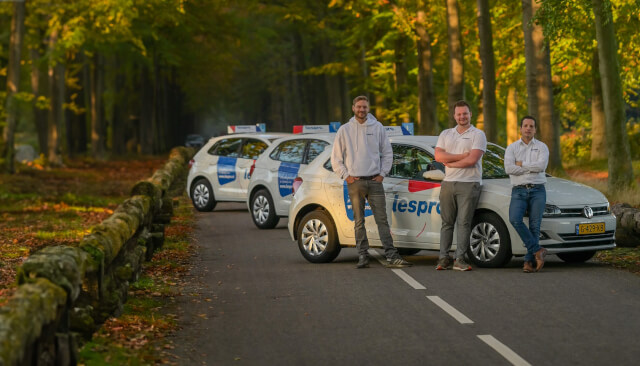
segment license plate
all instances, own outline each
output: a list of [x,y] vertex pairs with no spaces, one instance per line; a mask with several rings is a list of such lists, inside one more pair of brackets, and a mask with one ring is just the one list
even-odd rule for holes
[[579,235],[597,234],[604,233],[605,231],[605,223],[589,223],[587,224],[580,224],[576,225],[576,234]]

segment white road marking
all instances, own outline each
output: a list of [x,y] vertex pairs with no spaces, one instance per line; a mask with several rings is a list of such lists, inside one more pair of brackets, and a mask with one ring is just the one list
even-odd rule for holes
[[427,298],[446,312],[460,323],[463,324],[473,324],[473,321],[457,310],[450,305],[439,297],[437,296],[427,296]]
[[[426,287],[421,284],[401,269],[392,269],[393,272],[413,288],[417,290],[426,290]],[[377,259],[382,265],[386,265],[386,259],[379,253],[373,249],[369,249],[370,255]]]
[[499,341],[491,335],[478,335],[478,339],[479,338],[510,362],[512,364],[516,366],[531,366],[531,364],[526,361],[505,345]]

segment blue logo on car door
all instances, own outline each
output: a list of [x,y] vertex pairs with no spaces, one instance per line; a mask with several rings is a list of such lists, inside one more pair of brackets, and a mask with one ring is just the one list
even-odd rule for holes
[[294,180],[297,176],[300,168],[300,164],[294,163],[282,162],[278,170],[278,182],[279,192],[281,197],[285,197],[292,194],[292,185]]
[[223,185],[232,182],[236,179],[236,168],[237,158],[235,158],[220,156],[218,159],[217,170],[218,180],[220,185]]
[[[343,186],[343,197],[345,205],[346,211],[347,216],[350,221],[354,221],[354,213],[351,201],[348,192],[348,187],[346,181],[344,181]],[[364,216],[367,217],[373,215],[373,213],[370,206],[368,201],[365,201],[365,205]]]

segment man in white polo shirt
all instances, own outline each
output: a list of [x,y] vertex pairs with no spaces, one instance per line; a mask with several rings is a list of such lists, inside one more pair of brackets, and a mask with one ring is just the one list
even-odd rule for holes
[[[452,269],[462,271],[468,271],[473,268],[463,259],[470,244],[470,234],[473,215],[481,193],[482,169],[481,159],[486,149],[487,143],[485,133],[471,125],[471,112],[469,104],[465,101],[457,101],[454,106],[454,116],[457,126],[443,131],[438,139],[435,151],[435,159],[445,165],[445,177],[442,182],[440,196],[440,203],[442,223],[440,238],[440,252],[436,270]],[[449,254],[452,245],[454,228],[457,224],[457,244],[455,254],[455,262]]]
[[[518,233],[527,249],[527,253],[524,258],[523,272],[530,273],[539,271],[543,266],[547,250],[539,246],[540,227],[546,203],[546,191],[545,187],[546,179],[545,171],[548,164],[549,154],[548,146],[534,137],[536,130],[536,121],[534,117],[526,116],[521,119],[521,138],[508,146],[505,152],[504,164],[506,173],[509,174],[512,187],[512,191],[509,212],[509,220]],[[524,224],[523,219],[524,215],[528,210],[529,216],[529,228]]]

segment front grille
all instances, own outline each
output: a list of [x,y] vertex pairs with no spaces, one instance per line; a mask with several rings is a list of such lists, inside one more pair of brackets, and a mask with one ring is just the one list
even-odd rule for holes
[[[584,217],[583,212],[583,207],[576,208],[562,208],[559,217]],[[609,214],[607,206],[598,206],[596,207],[591,207],[593,211],[593,216],[601,216]]]
[[612,231],[605,231],[604,233],[596,234],[577,235],[573,233],[569,234],[558,234],[564,241],[589,241],[596,240],[609,239],[613,240],[615,231],[611,230]]

